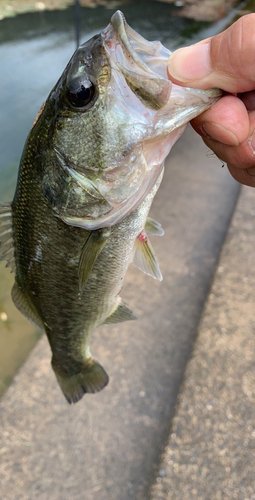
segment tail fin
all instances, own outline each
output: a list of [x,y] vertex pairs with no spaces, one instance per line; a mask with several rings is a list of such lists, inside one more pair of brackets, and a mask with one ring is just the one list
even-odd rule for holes
[[82,398],[85,393],[95,393],[103,389],[107,385],[109,378],[103,367],[96,361],[92,357],[85,366],[83,370],[76,374],[69,376],[59,372],[58,368],[55,364],[53,358],[52,364],[56,377],[61,389],[69,404],[76,403]]

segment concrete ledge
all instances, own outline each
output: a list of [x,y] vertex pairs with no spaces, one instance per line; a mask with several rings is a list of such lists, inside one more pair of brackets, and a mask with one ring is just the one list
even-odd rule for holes
[[192,358],[188,366],[172,426],[172,432],[161,463],[156,484],[152,491],[152,500],[213,500],[229,499],[248,500],[255,500],[255,322],[254,305],[255,283],[255,189],[243,187],[220,258],[218,267],[205,310],[200,323],[199,332]]

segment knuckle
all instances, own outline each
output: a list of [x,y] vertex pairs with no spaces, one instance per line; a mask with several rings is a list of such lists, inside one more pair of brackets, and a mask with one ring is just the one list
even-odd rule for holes
[[255,82],[255,68],[254,64],[255,56],[255,14],[249,14],[241,18],[226,30],[211,39],[211,55],[213,67],[220,73],[233,80],[241,79],[247,81],[247,86],[251,86],[251,82]]
[[244,76],[243,73],[245,70],[245,76],[249,78],[255,79],[254,63],[255,51],[255,13],[250,15],[244,16],[237,21],[230,29],[231,33],[229,48],[229,56],[238,73],[242,76]]
[[255,187],[255,175],[250,175],[250,174],[247,169],[242,169],[238,168],[231,164],[228,164],[228,168],[230,173],[235,180],[240,183],[251,187]]

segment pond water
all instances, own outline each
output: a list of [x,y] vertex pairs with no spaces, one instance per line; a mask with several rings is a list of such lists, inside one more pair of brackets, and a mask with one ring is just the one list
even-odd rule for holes
[[[21,15],[0,21],[0,57],[1,65],[0,96],[0,201],[10,201],[13,197],[19,161],[24,143],[38,110],[62,72],[75,48],[74,10],[69,8],[61,11],[46,11]],[[217,29],[216,25],[212,26],[207,23],[200,23],[172,16],[176,8],[171,4],[140,0],[123,5],[121,8],[129,24],[142,35],[151,40],[159,39],[170,49],[204,38]],[[15,308],[10,298],[10,292],[14,276],[0,263],[0,395],[4,390],[40,335],[35,329]],[[111,16],[115,10],[99,7],[95,9],[81,8],[81,43],[102,30],[108,23]]]

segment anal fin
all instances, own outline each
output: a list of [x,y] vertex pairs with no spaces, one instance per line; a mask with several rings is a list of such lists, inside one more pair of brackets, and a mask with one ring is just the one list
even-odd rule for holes
[[136,320],[137,318],[133,313],[121,299],[120,298],[118,299],[116,307],[112,313],[108,316],[104,322],[104,324],[110,324],[122,322],[132,320]]
[[11,203],[0,203],[0,261],[6,261],[6,267],[10,267],[13,273],[15,269],[14,250],[13,240],[12,219],[12,212]]
[[81,292],[82,292],[89,278],[91,272],[96,261],[98,257],[108,240],[110,233],[109,229],[98,229],[100,230],[91,231],[83,247],[80,258],[79,263],[78,271],[79,275],[79,288]]
[[16,282],[15,282],[12,288],[11,295],[14,303],[17,308],[26,318],[30,320],[30,322],[40,329],[44,329],[44,324],[42,320],[39,316],[33,305],[29,299],[23,293],[18,286]]

